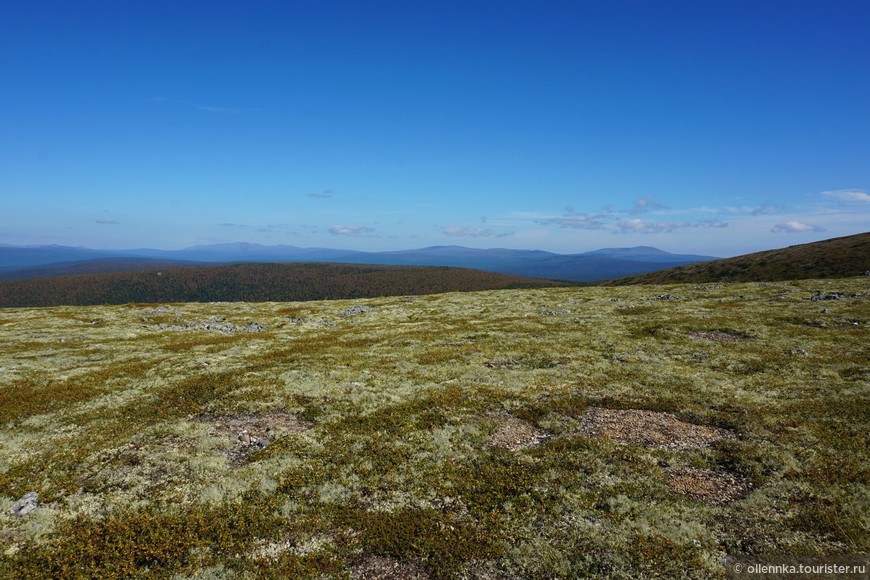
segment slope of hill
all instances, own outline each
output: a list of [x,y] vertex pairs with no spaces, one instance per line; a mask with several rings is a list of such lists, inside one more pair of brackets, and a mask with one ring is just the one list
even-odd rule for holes
[[257,263],[125,272],[73,275],[0,282],[0,307],[114,304],[138,302],[295,301],[440,293],[444,292],[555,286],[555,282],[457,268],[303,263],[299,264],[261,264]]
[[[863,278],[707,286],[566,287],[301,303],[203,303],[0,309],[0,578],[293,578],[509,579],[521,578],[725,578],[725,557],[867,555],[870,548],[867,517],[870,498],[870,388],[867,355],[870,296]],[[844,295],[821,306],[809,299],[819,290]],[[680,299],[660,300],[663,290]]]
[[601,282],[605,285],[659,284],[684,283],[768,281],[859,276],[870,270],[870,232],[854,235],[729,258],[682,266],[631,277]]
[[33,278],[116,272],[139,272],[149,270],[190,267],[201,267],[211,265],[205,262],[193,262],[152,258],[122,257],[124,258],[108,257],[76,261],[52,263],[18,269],[0,269],[0,280],[23,280]]

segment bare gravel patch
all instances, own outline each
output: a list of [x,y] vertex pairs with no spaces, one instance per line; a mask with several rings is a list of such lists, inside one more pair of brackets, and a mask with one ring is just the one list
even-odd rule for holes
[[500,448],[515,451],[535,447],[541,444],[549,435],[544,431],[523,420],[512,418],[500,426],[492,435],[489,440],[490,445]]
[[668,470],[668,485],[678,493],[709,504],[724,504],[743,497],[749,491],[749,486],[744,480],[733,473],[694,468],[674,468]]
[[645,410],[623,410],[592,407],[579,418],[580,424],[579,431],[587,436],[611,438],[626,444],[640,444],[649,448],[676,451],[682,451],[707,447],[720,440],[735,438],[734,432],[722,428],[685,422],[670,413]]

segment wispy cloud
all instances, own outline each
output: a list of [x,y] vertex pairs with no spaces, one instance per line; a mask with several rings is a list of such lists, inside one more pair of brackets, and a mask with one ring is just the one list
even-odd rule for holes
[[317,198],[331,198],[335,193],[335,191],[331,189],[327,189],[320,192],[317,192],[305,194],[306,197]]
[[649,234],[673,232],[673,231],[700,228],[727,228],[729,224],[720,220],[706,220],[695,222],[656,222],[635,218],[619,221],[616,224],[617,231],[624,233],[642,233]]
[[221,227],[237,229],[252,230],[262,233],[281,232],[296,235],[296,231],[290,231],[295,227],[290,224],[264,224],[260,225],[242,224],[228,222],[224,222],[217,225]]
[[749,214],[756,216],[759,215],[771,215],[782,212],[784,210],[784,206],[778,205],[773,205],[765,203],[760,206],[752,209]]
[[588,230],[600,230],[606,228],[602,215],[584,213],[574,211],[571,207],[567,207],[562,216],[537,220],[537,223],[544,225],[551,224],[561,227]]
[[668,207],[660,203],[650,196],[645,196],[635,200],[632,208],[628,210],[628,213],[633,214],[645,213],[655,209],[665,209]]
[[870,195],[860,190],[846,189],[842,190],[834,190],[822,192],[822,195],[846,203],[870,203]]
[[121,223],[121,222],[113,220],[107,219],[98,219],[93,222],[102,225],[116,225]]
[[446,235],[453,237],[508,237],[514,235],[514,232],[498,233],[488,228],[449,226],[443,226],[439,229]]
[[334,225],[329,230],[330,233],[334,235],[356,236],[375,233],[375,229],[365,226],[354,226]]
[[203,111],[213,113],[235,113],[255,111],[259,109],[253,108],[245,108],[205,105],[198,103],[188,101],[171,99],[160,96],[152,99],[153,102],[158,103],[162,103],[177,104]]
[[822,232],[826,231],[825,228],[815,225],[808,224],[796,221],[790,221],[775,225],[770,231],[774,233],[794,233],[817,232]]

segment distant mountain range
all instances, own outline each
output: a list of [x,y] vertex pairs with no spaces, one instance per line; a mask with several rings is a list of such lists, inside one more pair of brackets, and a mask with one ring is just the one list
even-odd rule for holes
[[607,281],[606,285],[662,284],[685,283],[779,281],[783,280],[837,278],[858,276],[870,274],[870,232],[760,252],[735,257],[682,266],[614,280]]
[[379,252],[368,252],[322,248],[304,248],[287,245],[268,246],[248,243],[226,243],[210,245],[199,245],[180,250],[135,249],[114,251],[54,245],[36,246],[16,246],[0,245],[0,279],[18,279],[69,274],[126,271],[140,271],[153,268],[188,267],[219,263],[280,262],[315,262],[415,266],[446,266],[476,269],[509,275],[579,282],[592,282],[645,273],[662,269],[717,259],[709,256],[674,254],[652,247],[608,248],[577,254],[560,254],[537,250],[477,249],[458,246],[435,246],[410,250]]

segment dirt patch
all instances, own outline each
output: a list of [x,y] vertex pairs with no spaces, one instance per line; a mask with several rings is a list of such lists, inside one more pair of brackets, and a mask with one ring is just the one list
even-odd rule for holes
[[692,338],[698,340],[705,340],[722,343],[727,342],[736,342],[746,340],[750,337],[745,335],[717,330],[710,331],[701,331],[691,332],[687,335]]
[[307,429],[309,425],[299,419],[293,414],[281,411],[271,411],[232,415],[201,415],[198,420],[212,424],[213,434],[226,436],[235,442],[236,446],[226,452],[231,466],[238,467],[244,464],[254,452],[267,446],[277,438]]
[[495,447],[515,451],[535,447],[539,445],[548,437],[547,433],[537,428],[525,421],[518,419],[512,418],[500,426],[492,435],[489,440],[489,444]]
[[370,555],[350,568],[350,579],[355,580],[428,580],[429,576],[425,571],[418,567],[410,564],[402,563],[396,560],[382,556]]
[[674,468],[668,470],[668,485],[678,493],[709,504],[724,504],[743,497],[749,491],[749,485],[742,479],[733,473],[694,468]]
[[681,420],[671,413],[642,410],[623,410],[592,407],[579,418],[580,424],[579,431],[591,437],[605,437],[629,444],[641,444],[649,448],[676,451],[682,451],[707,447],[716,442],[725,439],[735,439],[734,433],[726,429],[690,423]]

